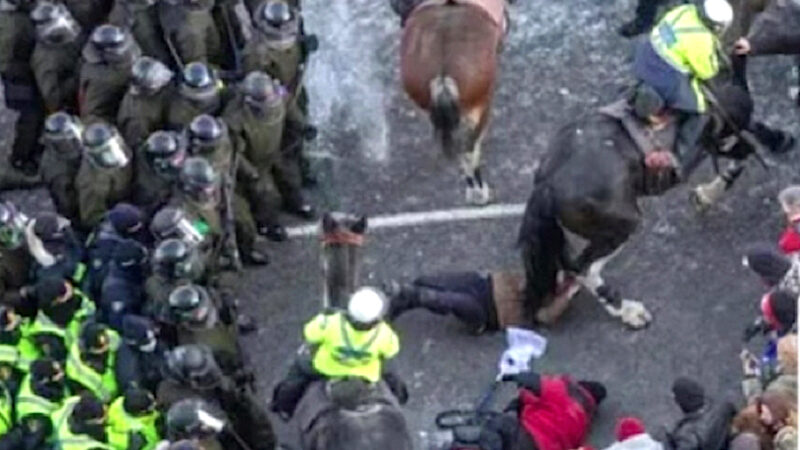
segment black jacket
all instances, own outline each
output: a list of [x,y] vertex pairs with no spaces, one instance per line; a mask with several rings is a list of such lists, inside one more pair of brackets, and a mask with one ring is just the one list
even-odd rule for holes
[[720,450],[726,448],[731,422],[736,413],[736,409],[732,403],[727,402],[707,403],[700,409],[694,412],[685,414],[677,423],[671,432],[668,432],[664,443],[666,448],[678,450]]

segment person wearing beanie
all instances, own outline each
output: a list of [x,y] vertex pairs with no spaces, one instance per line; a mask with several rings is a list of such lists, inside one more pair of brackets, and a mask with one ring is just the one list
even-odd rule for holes
[[57,448],[61,448],[93,450],[113,450],[113,447],[107,444],[107,435],[106,431],[107,419],[106,407],[100,400],[88,393],[78,396],[74,396],[65,400],[63,406],[53,414],[52,419],[54,426],[53,440]]
[[65,361],[68,349],[76,341],[82,325],[88,319],[94,315],[96,306],[81,291],[77,289],[68,281],[58,278],[45,278],[36,283],[34,287],[34,296],[37,302],[38,312],[36,317],[27,330],[28,335],[39,356],[51,357],[60,361]]
[[16,407],[17,421],[25,442],[29,443],[31,448],[43,448],[46,439],[52,434],[53,424],[51,417],[61,406],[64,399],[68,397],[63,366],[57,361],[50,358],[40,358],[31,363],[29,373],[23,380],[16,398]]
[[727,401],[715,402],[706,396],[704,388],[698,382],[686,377],[679,377],[673,382],[672,389],[673,398],[684,415],[666,435],[668,447],[683,450],[710,448],[718,449],[723,447],[727,441],[730,425],[736,412],[734,405]]
[[162,368],[164,355],[167,350],[166,346],[159,338],[159,330],[155,323],[148,317],[129,314],[122,319],[122,341],[117,354],[120,361],[126,361],[127,364],[117,366],[117,374],[121,388],[140,386],[154,393],[162,377]]
[[479,441],[481,448],[502,450],[508,448],[523,450],[572,450],[583,446],[590,430],[592,419],[597,408],[606,396],[606,389],[601,383],[594,381],[577,381],[566,375],[543,375],[530,371],[502,377],[504,381],[515,381],[519,388],[519,394],[505,410],[516,412],[499,415],[483,424],[480,434]]
[[116,373],[118,365],[129,364],[116,356],[120,343],[119,335],[113,330],[102,324],[94,322],[87,322],[81,330],[80,337],[71,347],[66,365],[66,372],[68,384],[72,392],[89,392],[105,404],[110,403],[119,393],[119,384]]
[[136,448],[146,450],[154,449],[163,434],[163,421],[161,415],[156,408],[156,401],[151,392],[136,386],[132,386],[125,390],[124,395],[116,399],[109,408],[108,419],[108,427],[109,443],[116,448],[125,449]]
[[101,294],[99,298],[99,306],[103,319],[114,329],[121,330],[123,317],[127,314],[139,312],[144,302],[144,283],[148,275],[149,267],[148,252],[146,248],[135,240],[127,239],[117,245],[112,256],[107,275],[102,284]]
[[663,450],[663,444],[655,440],[648,434],[642,421],[635,417],[623,417],[618,420],[615,429],[616,442],[609,446],[604,450]]

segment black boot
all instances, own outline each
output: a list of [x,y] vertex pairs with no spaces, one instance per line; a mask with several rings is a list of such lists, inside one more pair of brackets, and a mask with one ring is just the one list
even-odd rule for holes
[[419,307],[419,295],[413,285],[402,285],[394,280],[392,280],[382,285],[382,289],[390,300],[389,311],[386,316],[390,321],[394,320],[406,311]]
[[272,224],[268,225],[260,225],[258,228],[258,233],[261,235],[274,242],[282,242],[288,240],[288,234],[286,230],[282,225],[278,224]]
[[709,121],[709,116],[705,114],[691,113],[687,113],[681,123],[676,143],[675,154],[677,158],[677,167],[674,169],[679,180],[684,181],[699,161],[699,153],[702,149],[699,142],[705,128]]

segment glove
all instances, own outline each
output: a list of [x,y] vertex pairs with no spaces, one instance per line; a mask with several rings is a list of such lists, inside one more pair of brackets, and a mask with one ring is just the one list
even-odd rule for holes
[[317,137],[318,133],[318,132],[317,128],[311,125],[307,125],[303,128],[302,132],[303,138],[305,141],[309,141],[313,140]]
[[746,328],[743,334],[743,341],[748,342],[754,338],[757,334],[764,334],[768,330],[763,318],[759,317],[750,325]]
[[319,42],[317,36],[313,34],[308,34],[303,38],[302,43],[303,50],[306,55],[310,54],[317,51],[319,46]]

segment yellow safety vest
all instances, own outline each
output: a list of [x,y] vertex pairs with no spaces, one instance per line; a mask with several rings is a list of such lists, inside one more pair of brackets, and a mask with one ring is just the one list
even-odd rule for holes
[[719,39],[702,21],[696,5],[687,4],[677,7],[668,12],[665,16],[653,29],[650,35],[650,42],[657,53],[676,70],[692,77],[692,86],[698,100],[698,107],[700,112],[705,111],[705,99],[700,89],[699,80],[707,80],[716,76],[719,71],[717,52],[720,47]]
[[[77,289],[74,289],[74,295],[80,297],[81,301],[81,305],[71,320],[64,329],[55,323],[40,310],[32,324],[28,327],[23,334],[25,338],[33,340],[38,334],[50,334],[55,335],[61,338],[66,348],[69,349],[73,343],[77,341],[81,327],[87,318],[95,314],[96,309],[94,303],[89,300],[87,296]],[[37,350],[37,356],[41,356],[41,351]]]
[[55,402],[36,394],[31,387],[31,375],[26,375],[23,379],[17,398],[16,404],[17,414],[17,419],[20,423],[28,416],[37,414],[49,417],[62,405],[58,402]]
[[374,383],[381,379],[382,361],[393,357],[399,352],[399,339],[388,324],[381,322],[370,330],[360,331],[352,327],[342,313],[336,313],[331,315],[321,314],[307,323],[304,329],[304,336],[307,342],[318,347],[313,359],[313,366],[319,372],[328,377],[360,377]]
[[8,387],[5,383],[0,383],[0,408],[0,436],[2,436],[6,433],[13,427],[14,423],[12,416],[12,410],[13,404],[11,394]]
[[66,399],[62,407],[52,415],[52,419],[55,439],[54,446],[55,450],[83,450],[97,448],[111,450],[115,450],[111,446],[96,440],[85,434],[75,434],[69,428],[69,419],[76,405],[80,399],[79,395]]
[[114,369],[116,358],[116,354],[120,344],[119,334],[109,328],[106,332],[109,337],[109,349],[106,361],[106,370],[101,374],[88,365],[84,363],[81,357],[80,348],[77,342],[73,344],[69,351],[66,364],[66,376],[73,381],[80,384],[85,387],[104,403],[109,403],[117,396],[119,392]]
[[129,437],[131,432],[139,432],[144,436],[146,443],[142,450],[153,450],[161,438],[158,432],[156,425],[160,415],[157,410],[144,416],[133,416],[127,413],[124,408],[124,397],[120,397],[111,404],[108,414],[108,439],[112,447],[122,450],[127,450],[129,442]]

